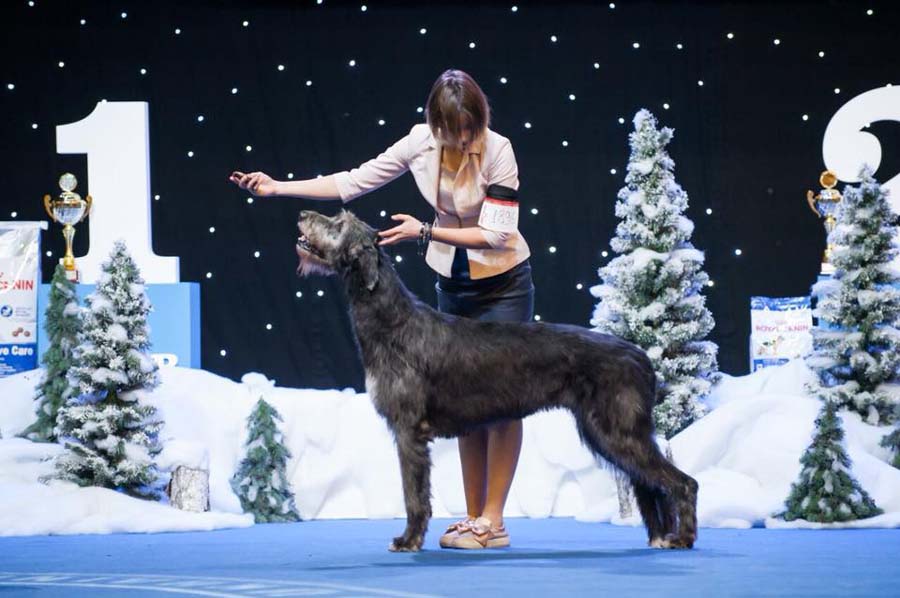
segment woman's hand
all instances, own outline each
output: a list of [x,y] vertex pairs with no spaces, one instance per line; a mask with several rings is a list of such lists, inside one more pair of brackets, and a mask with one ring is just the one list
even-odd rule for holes
[[234,171],[229,178],[230,181],[236,184],[242,189],[248,190],[254,195],[260,197],[276,196],[277,182],[263,172],[254,172],[246,174],[239,171]]
[[378,245],[389,245],[404,241],[418,239],[422,223],[412,216],[405,214],[396,214],[391,216],[392,221],[403,221],[396,226],[388,230],[379,232],[378,235],[382,238]]

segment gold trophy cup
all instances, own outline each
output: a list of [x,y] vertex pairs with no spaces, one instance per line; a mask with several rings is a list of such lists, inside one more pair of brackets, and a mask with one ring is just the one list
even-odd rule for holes
[[60,260],[64,267],[66,276],[70,280],[77,282],[79,278],[72,249],[75,232],[75,225],[82,221],[89,214],[92,204],[92,199],[89,194],[84,201],[79,194],[74,192],[77,185],[77,178],[72,173],[64,173],[59,180],[59,186],[63,191],[57,199],[52,199],[48,193],[43,199],[45,208],[51,219],[63,225],[63,233],[66,243],[66,250],[65,257]]
[[[810,190],[807,191],[807,201],[812,211],[819,217],[824,219],[824,224],[827,236],[833,231],[836,222],[835,215],[837,211],[838,205],[842,198],[840,192],[834,188],[838,180],[836,174],[828,169],[820,174],[819,181],[823,188],[817,195]],[[821,274],[831,275],[836,270],[831,262],[833,244],[827,241],[821,266]]]

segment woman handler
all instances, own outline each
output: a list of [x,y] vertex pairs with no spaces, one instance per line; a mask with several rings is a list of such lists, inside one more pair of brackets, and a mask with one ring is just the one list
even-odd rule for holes
[[[530,321],[533,317],[534,290],[529,262],[530,250],[517,228],[517,202],[486,200],[488,188],[505,192],[506,200],[513,199],[519,186],[517,163],[509,140],[490,129],[490,109],[487,98],[476,82],[465,72],[450,69],[436,80],[427,99],[426,123],[414,125],[408,134],[376,157],[354,169],[312,179],[296,181],[276,181],[262,172],[233,172],[229,180],[258,196],[280,196],[348,202],[382,186],[410,170],[422,195],[436,213],[431,225],[404,213],[391,216],[397,225],[379,233],[381,246],[423,238],[429,241],[425,261],[437,274],[438,309],[442,312],[487,321]],[[503,522],[503,510],[514,475],[522,442],[522,420],[516,420],[489,425],[458,439],[468,517],[451,525],[440,540],[442,548],[486,548],[508,546],[510,541]]]

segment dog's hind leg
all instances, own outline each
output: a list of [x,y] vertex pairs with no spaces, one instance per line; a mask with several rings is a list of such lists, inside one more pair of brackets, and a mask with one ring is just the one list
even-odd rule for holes
[[422,547],[426,530],[431,514],[430,491],[430,453],[427,436],[411,431],[395,432],[400,465],[407,519],[407,525],[403,534],[393,539],[389,547],[389,551],[418,551]]
[[[628,474],[637,492],[638,486],[644,486],[656,495],[656,503],[659,514],[659,526],[667,534],[656,545],[660,547],[681,548],[691,548],[696,538],[696,505],[698,484],[694,479],[680,471],[663,456],[652,436],[652,426],[649,421],[640,421],[644,414],[639,410],[622,410],[615,414],[600,411],[591,405],[585,414],[581,409],[574,411],[580,435],[588,446],[609,462]],[[645,509],[641,507],[642,516],[652,541],[656,521],[645,516]],[[651,512],[648,501],[646,512]],[[677,531],[673,530],[677,521]]]
[[610,454],[610,460],[629,474],[635,486],[642,484],[650,488],[656,495],[656,502],[660,515],[661,526],[666,533],[662,541],[656,543],[654,547],[673,548],[692,548],[697,536],[696,519],[696,506],[698,486],[696,480],[679,470],[662,455],[653,439],[649,437],[644,443],[614,434],[605,439],[605,448]]
[[[662,491],[656,488],[653,492],[657,505],[657,509],[661,516],[663,533],[663,538],[670,537],[678,532],[678,519],[675,507],[672,502],[671,498]],[[668,541],[653,546],[658,548],[665,547]]]
[[667,528],[664,520],[663,513],[659,510],[661,506],[657,500],[658,492],[638,480],[633,480],[633,486],[634,494],[643,520],[647,529],[648,537],[648,544],[655,547],[662,542],[666,535],[673,528]]

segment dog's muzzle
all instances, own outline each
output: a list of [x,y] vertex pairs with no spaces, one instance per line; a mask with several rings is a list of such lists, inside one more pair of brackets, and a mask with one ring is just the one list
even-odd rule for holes
[[323,257],[317,249],[311,245],[307,237],[301,234],[301,235],[297,240],[297,247],[302,250],[315,256],[320,258]]

